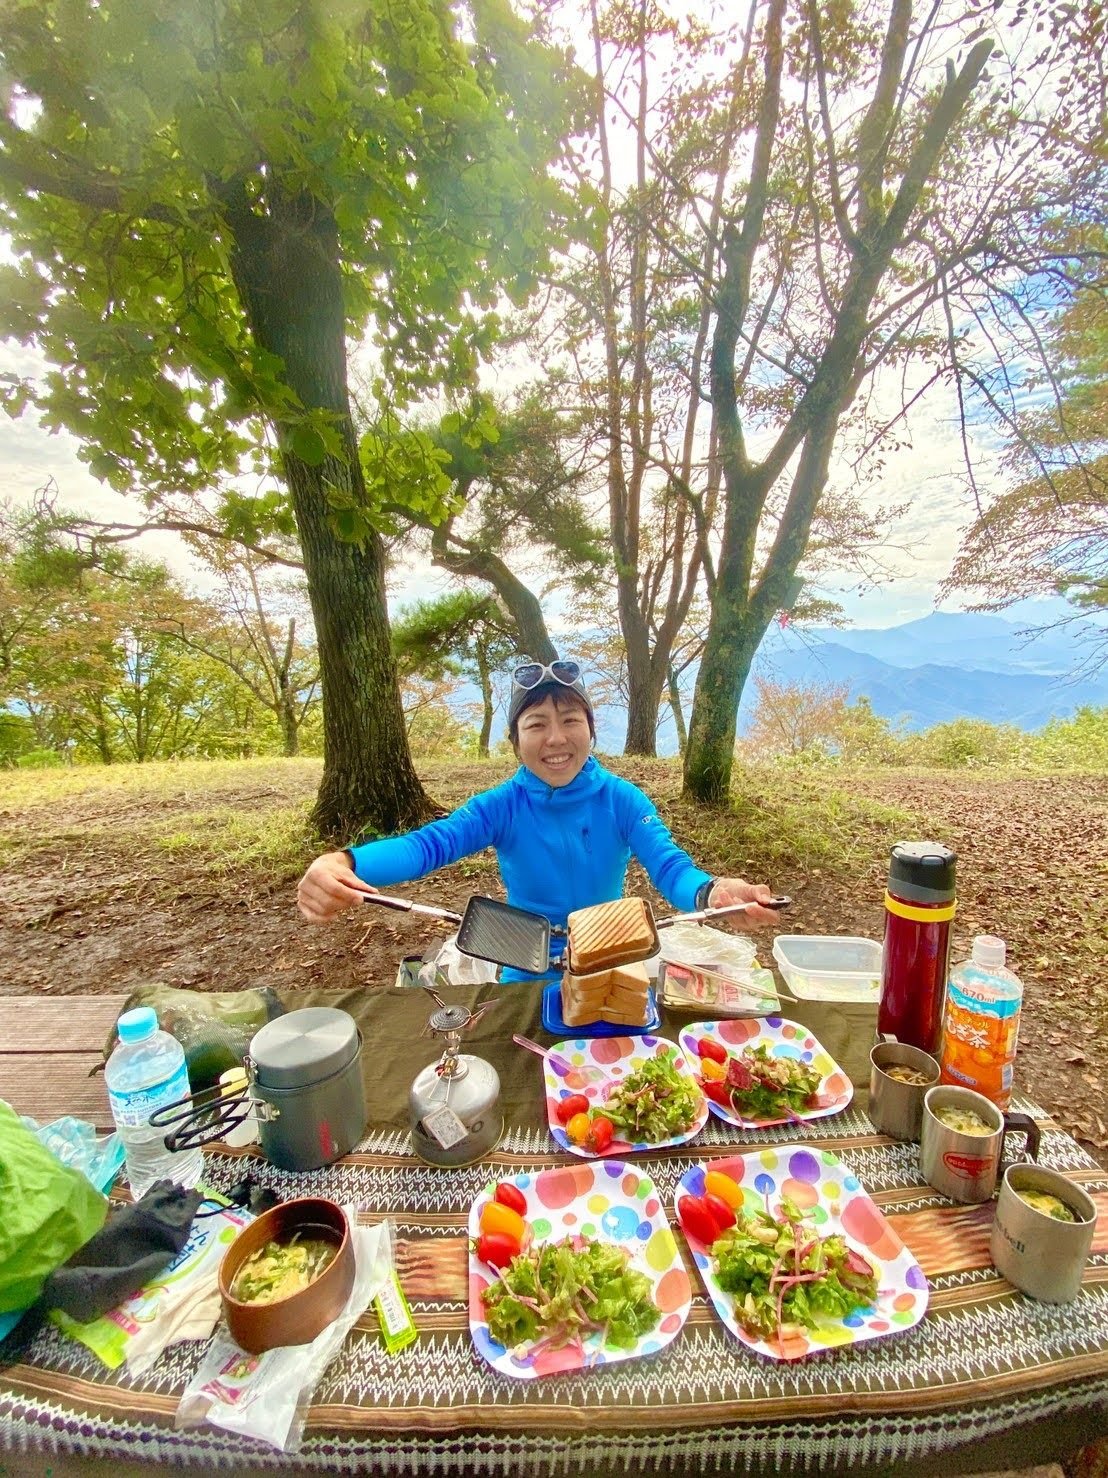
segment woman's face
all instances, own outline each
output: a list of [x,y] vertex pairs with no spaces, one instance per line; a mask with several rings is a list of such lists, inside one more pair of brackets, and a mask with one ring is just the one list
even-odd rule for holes
[[524,711],[518,722],[517,753],[521,763],[536,776],[554,788],[569,784],[578,774],[590,755],[591,737],[587,715],[583,709],[575,704],[559,708],[552,697],[547,697],[540,703]]

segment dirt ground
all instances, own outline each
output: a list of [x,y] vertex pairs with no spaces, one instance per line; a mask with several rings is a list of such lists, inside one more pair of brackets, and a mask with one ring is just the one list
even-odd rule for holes
[[[300,920],[294,901],[296,877],[312,852],[291,845],[281,866],[243,864],[225,874],[213,862],[218,840],[186,845],[200,815],[272,814],[278,827],[309,805],[319,771],[310,761],[221,767],[198,791],[195,766],[148,789],[88,784],[43,804],[18,800],[0,783],[0,836],[7,861],[0,873],[0,994],[116,994],[153,980],[203,990],[373,987],[393,981],[401,957],[420,952],[447,932],[446,925],[365,909],[319,929]],[[909,812],[922,835],[944,840],[959,852],[959,902],[954,953],[961,958],[976,932],[1000,932],[1026,988],[1017,1080],[1100,1160],[1108,1165],[1108,1092],[1105,1081],[1108,998],[1104,978],[1108,947],[1108,776],[1001,776],[922,772],[867,772],[828,780],[857,799]],[[795,897],[787,932],[858,934],[881,939],[885,857],[904,827],[872,823],[864,840],[865,861],[848,868],[778,863],[769,877],[736,826],[706,828],[701,813],[679,803],[674,765],[615,763],[654,795],[679,840],[709,869],[762,877]],[[393,892],[459,910],[472,892],[501,892],[491,853]],[[489,767],[436,768],[426,782],[446,807],[499,778]],[[183,834],[186,844],[167,849],[166,839]]]

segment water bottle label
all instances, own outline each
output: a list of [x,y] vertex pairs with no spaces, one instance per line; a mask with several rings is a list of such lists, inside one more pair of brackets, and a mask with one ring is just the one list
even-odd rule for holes
[[110,1106],[115,1124],[121,1129],[146,1126],[151,1115],[159,1109],[188,1096],[190,1089],[186,1066],[183,1061],[177,1071],[170,1077],[144,1089],[131,1091],[109,1091]]
[[1019,998],[998,999],[978,993],[973,987],[957,983],[952,978],[948,984],[948,997],[951,1004],[967,1012],[987,1015],[999,1019],[1005,1019],[1017,1015],[1020,1009],[1021,1002]]

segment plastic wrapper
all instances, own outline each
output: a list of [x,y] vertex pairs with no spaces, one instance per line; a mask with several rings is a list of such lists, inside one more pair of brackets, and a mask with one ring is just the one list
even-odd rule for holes
[[31,1117],[22,1116],[22,1121],[62,1163],[82,1173],[97,1190],[107,1193],[124,1161],[124,1148],[117,1133],[99,1137],[93,1125],[68,1115],[41,1126]]
[[259,1355],[244,1353],[221,1324],[202,1363],[183,1394],[174,1419],[177,1429],[191,1429],[207,1423],[257,1440],[286,1453],[299,1451],[306,1414],[314,1389],[353,1325],[389,1281],[392,1273],[392,1237],[388,1221],[362,1228],[356,1225],[357,1207],[343,1207],[353,1231],[356,1270],[353,1288],[343,1312],[309,1344],[272,1349]]
[[450,984],[475,986],[497,982],[499,966],[493,962],[466,955],[459,950],[454,935],[443,941],[434,957],[434,964],[446,977]]
[[[184,1050],[190,1086],[193,1092],[215,1085],[224,1071],[241,1065],[254,1035],[267,1022],[285,1013],[285,1006],[271,989],[264,987],[231,992],[201,992],[152,983],[135,989],[124,1004],[123,1012],[145,1005],[155,1010],[160,1028],[174,1035]],[[118,1038],[114,1027],[103,1050],[106,1062]]]
[[663,1004],[672,1009],[687,1010],[715,1016],[745,1016],[766,1014],[779,1009],[780,1001],[772,972],[759,966],[754,943],[746,937],[695,924],[679,924],[660,932],[659,990]]

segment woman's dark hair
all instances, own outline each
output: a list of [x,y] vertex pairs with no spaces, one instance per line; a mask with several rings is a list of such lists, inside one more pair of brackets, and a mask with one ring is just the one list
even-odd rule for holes
[[578,708],[586,714],[591,738],[595,741],[596,735],[594,718],[590,703],[582,694],[563,684],[556,682],[548,682],[539,685],[527,692],[509,726],[508,737],[514,749],[518,744],[518,732],[519,720],[526,711],[540,704],[548,697],[552,698],[558,710]]

